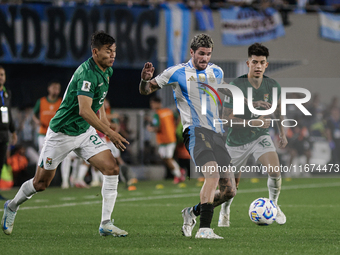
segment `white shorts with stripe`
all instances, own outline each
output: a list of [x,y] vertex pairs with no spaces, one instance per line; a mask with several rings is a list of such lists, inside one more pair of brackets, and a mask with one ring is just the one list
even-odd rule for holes
[[174,152],[176,147],[176,143],[171,143],[167,144],[163,144],[159,145],[158,151],[160,156],[162,159],[173,158]]
[[249,157],[253,155],[256,161],[264,154],[268,152],[276,151],[274,144],[270,136],[268,135],[264,135],[253,141],[241,146],[235,146],[237,147],[225,145],[230,155],[231,159],[231,163],[236,167],[238,173],[239,169],[240,171],[241,166],[245,166]]
[[49,128],[48,129],[43,147],[38,162],[39,166],[47,170],[54,170],[64,159],[70,152],[74,151],[77,155],[83,159],[88,163],[88,159],[97,154],[101,152],[109,149],[105,142],[101,139],[94,128],[91,125],[88,130],[84,133],[78,136],[70,136],[60,132],[56,133]]

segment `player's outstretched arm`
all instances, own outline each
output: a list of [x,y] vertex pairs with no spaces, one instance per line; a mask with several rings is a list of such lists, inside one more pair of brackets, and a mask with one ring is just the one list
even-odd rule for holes
[[148,62],[144,64],[144,66],[141,73],[141,81],[139,85],[139,90],[140,94],[144,95],[148,95],[159,89],[160,89],[155,79],[152,79],[155,68],[153,67],[152,63]]
[[100,120],[97,116],[93,111],[91,107],[92,103],[92,98],[82,95],[78,95],[79,109],[79,115],[92,126],[107,136],[113,142],[116,147],[122,151],[126,149],[125,145],[123,143],[129,144],[129,143],[126,139],[116,132],[113,131],[107,124]]

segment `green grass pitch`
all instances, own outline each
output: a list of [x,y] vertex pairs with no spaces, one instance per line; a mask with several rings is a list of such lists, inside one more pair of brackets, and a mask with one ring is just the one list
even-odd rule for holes
[[[217,228],[219,208],[215,210],[212,226],[217,234],[223,236],[225,240],[205,240],[183,237],[180,230],[182,225],[181,210],[185,207],[195,205],[199,200],[200,187],[196,186],[197,180],[186,181],[187,187],[180,188],[169,181],[147,181],[137,183],[137,191],[127,191],[120,183],[119,194],[113,214],[115,225],[129,232],[128,236],[123,238],[109,237],[101,237],[98,232],[101,215],[101,201],[100,188],[62,190],[58,188],[49,188],[44,192],[37,194],[23,205],[18,212],[12,235],[0,234],[0,254],[159,254],[277,254],[340,254],[340,179],[335,178],[283,179],[283,187],[279,201],[282,211],[287,215],[287,223],[283,225],[258,226],[251,222],[248,215],[248,209],[251,202],[258,197],[268,197],[265,177],[254,183],[249,179],[242,179],[238,191],[231,208],[231,226],[227,228]],[[11,198],[15,195],[16,190],[0,192],[4,196]],[[0,201],[0,213],[2,216],[4,201]],[[156,184],[164,184],[164,189],[156,189]],[[199,220],[193,232],[195,234],[199,225]]]

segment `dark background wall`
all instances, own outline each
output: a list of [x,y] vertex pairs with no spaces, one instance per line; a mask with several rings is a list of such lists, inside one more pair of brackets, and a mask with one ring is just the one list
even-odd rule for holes
[[[62,92],[60,96],[62,96],[76,68],[72,68],[49,66],[38,64],[0,64],[6,69],[6,87],[11,90],[13,95],[12,104],[15,107],[23,108],[28,107],[33,107],[37,99],[47,94],[47,85],[50,81],[55,80],[60,82],[62,87]],[[140,80],[140,75],[141,69],[126,69],[120,68],[116,69],[113,65],[114,72],[110,80],[110,85],[109,92],[107,97],[110,101],[113,108],[149,108],[149,97],[140,95],[138,88]]]

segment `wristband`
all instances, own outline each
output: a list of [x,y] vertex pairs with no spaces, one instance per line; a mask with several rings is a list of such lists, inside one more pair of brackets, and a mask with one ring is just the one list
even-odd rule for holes
[[141,81],[144,82],[149,82],[151,80],[145,80],[141,78]]

